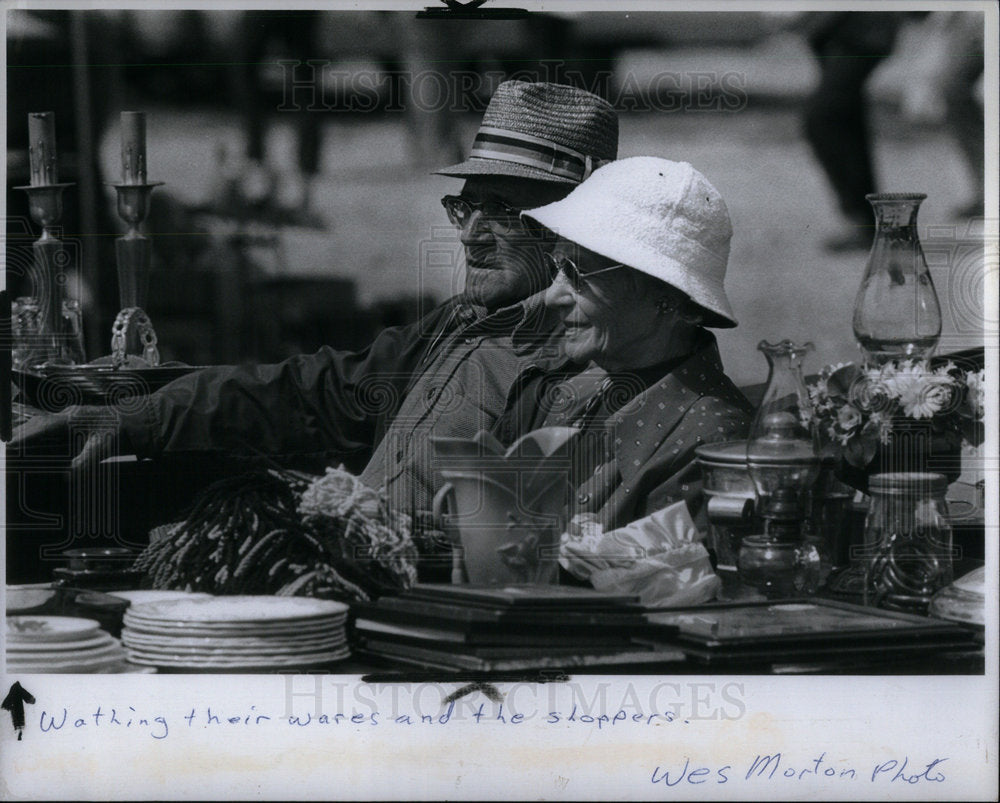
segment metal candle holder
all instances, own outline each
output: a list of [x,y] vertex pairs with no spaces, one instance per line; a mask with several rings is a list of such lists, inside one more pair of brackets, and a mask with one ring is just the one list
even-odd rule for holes
[[128,227],[125,235],[116,240],[116,253],[118,272],[120,305],[124,309],[144,306],[148,292],[151,249],[149,240],[141,234],[140,226],[148,215],[151,191],[164,182],[145,182],[141,183],[113,183],[117,196],[117,213]]
[[118,216],[127,224],[126,234],[115,241],[121,310],[113,327],[112,340],[112,363],[117,366],[123,364],[128,353],[142,352],[145,359],[155,366],[159,361],[152,325],[143,310],[148,292],[151,251],[150,241],[141,234],[140,227],[148,214],[152,189],[164,182],[147,182],[146,148],[146,117],[144,112],[124,111],[121,115],[121,150],[122,182],[112,184],[116,191]]
[[146,329],[152,332],[152,325],[143,309],[148,294],[151,253],[150,240],[141,234],[140,228],[149,211],[151,191],[164,182],[145,182],[145,169],[138,172],[141,179],[139,183],[115,183],[118,216],[128,225],[125,235],[115,240],[121,310],[112,333],[112,361],[115,366],[124,364],[127,354],[142,353],[143,357],[154,366],[159,364],[159,355],[155,348],[155,333],[152,337],[153,348],[149,348],[149,338],[131,324],[135,321],[144,320]]
[[[25,360],[28,365],[37,366],[47,363],[58,364],[74,364],[83,360],[79,347],[63,333],[63,317],[65,274],[69,259],[62,242],[53,232],[62,219],[63,209],[62,195],[65,188],[74,184],[57,182],[15,187],[28,193],[30,214],[33,221],[42,227],[42,234],[32,245],[35,272],[32,283],[38,296],[41,319],[35,345]],[[46,149],[32,146],[29,151],[32,167],[32,176],[50,177],[54,175],[54,153],[46,153]]]

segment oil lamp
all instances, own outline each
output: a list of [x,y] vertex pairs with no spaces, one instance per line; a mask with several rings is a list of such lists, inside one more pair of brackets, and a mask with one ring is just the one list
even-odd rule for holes
[[763,522],[763,533],[746,536],[742,543],[738,564],[741,581],[771,597],[791,596],[797,593],[813,593],[820,582],[820,554],[814,545],[803,541],[803,522],[807,519],[809,495],[820,471],[820,450],[812,425],[811,407],[801,372],[801,360],[813,347],[811,343],[799,345],[785,339],[776,345],[762,340],[758,346],[768,360],[769,372],[767,388],[753,423],[747,443],[747,468],[754,486],[757,514]]
[[919,206],[927,195],[920,193],[883,193],[866,195],[874,210],[876,221],[875,237],[855,304],[853,319],[854,334],[868,365],[879,366],[891,360],[926,360],[933,352],[941,336],[942,320],[940,305],[918,235],[916,222]]

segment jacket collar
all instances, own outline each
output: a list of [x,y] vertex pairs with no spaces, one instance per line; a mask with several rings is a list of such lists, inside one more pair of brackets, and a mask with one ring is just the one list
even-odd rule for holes
[[678,425],[693,405],[705,395],[729,396],[731,384],[724,373],[715,337],[705,330],[700,337],[698,349],[660,380],[655,382],[608,420],[607,428],[618,457],[618,468],[625,488],[634,482],[642,467],[658,449],[677,448],[679,453],[691,445],[686,443],[669,443]]
[[[545,290],[517,303],[484,315],[470,327],[469,333],[488,335],[510,335],[514,351],[525,365],[532,364],[546,369],[566,363],[561,344],[562,327],[559,312],[546,307],[544,302]],[[485,314],[485,308],[479,307]]]

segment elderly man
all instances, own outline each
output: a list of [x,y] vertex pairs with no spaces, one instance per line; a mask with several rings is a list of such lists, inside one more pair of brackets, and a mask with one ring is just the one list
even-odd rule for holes
[[[142,457],[199,453],[266,455],[315,465],[342,461],[358,469],[365,465],[404,402],[408,415],[418,418],[447,413],[455,432],[480,425],[478,418],[469,424],[440,397],[454,368],[485,346],[497,352],[481,362],[490,375],[477,377],[476,386],[461,389],[470,413],[489,409],[504,399],[503,385],[512,377],[512,337],[527,345],[545,335],[535,313],[543,307],[539,295],[551,279],[541,259],[540,242],[521,223],[518,212],[560,199],[597,167],[617,156],[618,117],[610,105],[593,94],[564,85],[510,81],[500,84],[488,107],[468,160],[437,172],[466,180],[459,195],[441,199],[450,219],[460,230],[466,257],[466,292],[445,302],[413,325],[384,330],[366,350],[354,354],[327,348],[273,365],[209,368],[181,378],[154,394],[138,412],[121,413],[105,408],[71,408],[60,415],[35,418],[17,432],[11,448],[31,447],[49,440],[64,442],[72,428],[94,427],[73,465],[93,464],[113,452],[133,452]],[[388,470],[394,471],[408,464],[413,431],[394,442]],[[368,472],[374,485],[377,472]]]

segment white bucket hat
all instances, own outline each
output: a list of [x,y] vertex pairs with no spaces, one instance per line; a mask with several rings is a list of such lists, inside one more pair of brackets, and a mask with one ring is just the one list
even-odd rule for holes
[[706,178],[689,164],[652,157],[630,157],[613,162],[598,169],[564,199],[523,213],[558,235],[600,255],[653,276],[684,292],[691,300],[708,312],[704,324],[718,328],[736,327],[737,323],[723,288],[733,229],[724,200]]

